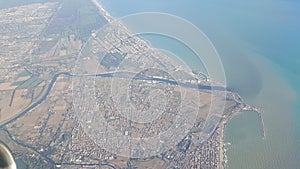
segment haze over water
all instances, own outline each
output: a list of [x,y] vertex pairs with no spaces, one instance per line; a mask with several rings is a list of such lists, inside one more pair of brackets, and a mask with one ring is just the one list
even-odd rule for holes
[[[300,2],[295,0],[288,1],[270,0],[262,1],[257,0],[249,1],[242,1],[234,0],[226,1],[222,0],[204,1],[193,0],[189,1],[174,0],[170,1],[152,0],[153,1],[143,0],[136,1],[126,0],[100,0],[105,7],[115,18],[138,12],[165,12],[185,18],[200,28],[212,41],[221,56],[225,69],[228,86],[239,93],[247,102],[263,109],[263,116],[267,138],[263,141],[259,119],[256,113],[247,112],[232,119],[227,126],[225,132],[225,141],[233,144],[226,146],[228,158],[228,169],[293,169],[300,168],[300,104],[299,100],[300,90],[300,12]],[[163,42],[155,38],[148,38],[155,47],[163,47]],[[184,55],[171,50],[185,60],[192,63],[192,57],[188,54]]]

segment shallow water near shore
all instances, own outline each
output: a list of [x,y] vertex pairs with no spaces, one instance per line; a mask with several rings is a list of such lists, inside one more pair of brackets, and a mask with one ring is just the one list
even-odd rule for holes
[[[232,1],[228,2],[220,1],[203,2],[194,0],[189,3],[177,0],[170,2],[154,0],[150,2],[142,0],[138,2],[111,0],[101,0],[105,8],[115,17],[120,17],[131,13],[152,11],[166,12],[186,18],[204,31],[214,44],[221,56],[225,69],[228,87],[238,92],[246,102],[262,109],[266,138],[262,140],[260,121],[256,112],[247,112],[237,116],[227,123],[225,134],[225,142],[231,142],[231,145],[226,146],[228,159],[228,169],[295,169],[300,168],[300,105],[299,101],[300,89],[299,65],[300,61],[300,48],[296,46],[300,44],[300,23],[299,19],[300,15],[299,9],[300,5],[299,1],[256,1],[246,2]],[[188,63],[196,63],[188,53],[183,54],[168,48],[172,52],[176,54]],[[164,48],[165,42],[155,38],[147,38],[154,46]]]

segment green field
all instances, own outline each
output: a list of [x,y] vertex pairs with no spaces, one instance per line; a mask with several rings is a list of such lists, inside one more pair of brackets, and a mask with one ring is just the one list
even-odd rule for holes
[[17,79],[23,77],[30,76],[31,74],[29,71],[25,70],[24,71],[18,74],[15,79]]
[[122,62],[125,56],[124,54],[119,53],[115,52],[117,53],[107,53],[104,57],[100,62],[100,64],[107,68],[116,67]]
[[43,82],[45,80],[40,79],[36,77],[33,77],[25,81],[18,81],[11,84],[11,86],[19,86],[16,88],[21,89],[29,89],[36,88],[39,84]]

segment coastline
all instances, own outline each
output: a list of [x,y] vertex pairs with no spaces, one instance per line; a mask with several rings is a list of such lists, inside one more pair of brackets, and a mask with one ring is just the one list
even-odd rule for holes
[[227,123],[232,119],[232,118],[241,114],[247,111],[252,111],[256,113],[257,113],[258,116],[260,121],[260,125],[262,136],[263,141],[266,137],[266,134],[262,114],[264,111],[260,108],[255,107],[246,103],[238,93],[232,92],[227,92],[228,95],[229,93],[234,96],[231,97],[234,98],[235,102],[236,102],[244,106],[239,109],[231,112],[228,116],[224,118],[226,124]]
[[[220,158],[219,165],[221,169],[225,169],[227,166],[226,167],[227,159],[226,152],[226,148],[225,146],[231,143],[225,143],[224,138],[225,140],[225,128],[227,123],[234,117],[240,114],[244,111],[253,111],[258,113],[259,117],[261,120],[261,127],[263,135],[263,139],[265,139],[264,123],[261,114],[262,111],[259,109],[249,105],[245,103],[241,97],[236,93],[232,92],[228,92],[227,94],[229,94],[230,93],[232,97],[236,102],[240,104],[240,106],[236,109],[226,115],[224,115],[218,126],[220,134],[219,142],[220,144],[219,151],[220,155],[219,153]],[[107,12],[100,2],[96,0],[91,0],[96,7],[97,7],[100,14],[104,16],[106,20],[110,23],[113,22],[114,18]],[[211,85],[212,84],[218,83],[218,82],[211,81]],[[147,44],[151,44],[150,42]],[[126,27],[123,28],[127,29]]]
[[98,10],[104,17],[109,23],[113,21],[114,19],[104,8],[102,5],[102,4],[99,3],[98,0],[91,0],[94,5],[98,8]]
[[249,105],[246,103],[244,101],[239,95],[238,93],[230,92],[229,91],[226,95],[231,94],[235,101],[241,105],[238,109],[232,111],[226,115],[224,115],[219,125],[218,126],[220,130],[220,139],[219,137],[220,145],[220,167],[221,169],[225,169],[228,167],[227,162],[228,162],[228,158],[226,152],[227,151],[226,146],[232,144],[229,142],[225,142],[225,129],[227,125],[230,121],[231,119],[248,111],[251,111],[258,114],[260,121],[260,125],[263,141],[266,137],[266,133],[265,131],[263,118],[262,116],[263,110],[260,109],[253,106]]
[[225,169],[226,167],[227,159],[225,145],[224,136],[225,132],[224,134],[225,129],[224,131],[226,125],[225,124],[224,122],[221,122],[220,127],[220,139],[219,137],[220,141],[219,139],[220,143],[220,149],[219,147],[220,151],[219,149],[220,153],[220,159],[219,163],[220,169]]

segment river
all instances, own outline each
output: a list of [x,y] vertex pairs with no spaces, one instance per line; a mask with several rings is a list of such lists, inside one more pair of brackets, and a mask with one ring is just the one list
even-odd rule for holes
[[[139,12],[167,12],[187,19],[203,30],[212,41],[219,53],[224,64],[228,87],[236,91],[249,103],[264,110],[262,116],[265,122],[266,140],[261,139],[260,132],[256,126],[260,124],[255,114],[249,112],[234,118],[227,126],[225,133],[225,141],[233,143],[227,147],[228,163],[228,169],[293,169],[300,168],[300,116],[299,112],[300,106],[299,98],[300,92],[300,56],[300,31],[300,2],[295,0],[253,1],[224,0],[200,1],[196,0],[186,1],[175,0],[171,1],[147,0],[134,1],[126,0],[121,1],[115,0],[100,0],[106,9],[115,17],[120,17]],[[168,50],[176,54],[192,66],[197,66],[197,61],[189,54],[162,39],[155,37],[144,37],[156,47]]]

